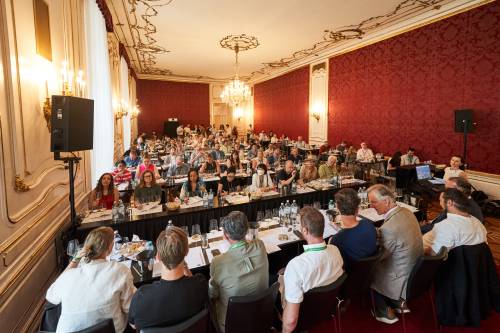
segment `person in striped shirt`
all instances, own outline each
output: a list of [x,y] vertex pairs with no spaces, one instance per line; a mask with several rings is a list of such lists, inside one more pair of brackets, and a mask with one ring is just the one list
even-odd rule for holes
[[132,179],[132,175],[130,171],[128,170],[126,166],[126,162],[122,159],[118,164],[117,168],[113,171],[112,175],[114,180],[114,184],[119,184],[128,182]]

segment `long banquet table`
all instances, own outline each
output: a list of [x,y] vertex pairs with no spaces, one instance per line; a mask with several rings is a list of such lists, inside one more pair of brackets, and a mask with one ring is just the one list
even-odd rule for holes
[[[326,190],[310,190],[309,192],[286,195],[276,195],[266,196],[258,200],[252,200],[246,203],[227,205],[219,205],[216,200],[213,208],[195,207],[182,209],[175,211],[168,211],[165,205],[162,206],[162,211],[157,213],[141,215],[134,215],[121,222],[115,222],[110,219],[101,221],[85,223],[81,224],[77,229],[77,236],[82,242],[90,231],[94,228],[102,226],[108,226],[119,232],[122,237],[127,236],[130,240],[134,234],[138,236],[142,239],[155,240],[162,230],[164,230],[171,219],[175,226],[187,226],[191,230],[192,224],[199,224],[201,228],[202,233],[208,232],[210,219],[215,219],[219,220],[234,210],[242,211],[248,217],[249,221],[255,221],[257,216],[257,212],[269,209],[279,208],[280,204],[288,199],[291,203],[294,199],[301,207],[305,204],[312,204],[315,202],[320,202],[322,207],[326,207],[329,201],[333,199],[334,195],[339,189],[337,186]],[[359,187],[360,183],[350,183],[347,185],[342,185],[342,187]]]

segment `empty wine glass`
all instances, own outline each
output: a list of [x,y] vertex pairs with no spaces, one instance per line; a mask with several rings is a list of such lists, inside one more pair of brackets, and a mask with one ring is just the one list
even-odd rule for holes
[[77,254],[79,243],[77,239],[73,239],[69,241],[67,245],[67,254],[69,257],[73,257]]
[[214,233],[218,231],[218,223],[217,219],[211,219],[209,222],[209,231],[210,233]]
[[313,207],[316,209],[320,210],[321,208],[321,203],[319,201],[315,201],[313,204]]
[[274,208],[273,211],[273,217],[275,218],[279,217],[279,208]]
[[273,210],[271,209],[266,209],[265,212],[265,220],[271,220],[273,216]]
[[257,212],[256,222],[261,222],[264,218],[264,212],[260,211]]
[[188,226],[184,226],[186,225],[182,226],[181,228],[185,233],[187,237],[189,237],[189,233]]
[[194,224],[192,227],[192,231],[191,236],[193,241],[199,241],[201,238],[201,232],[200,225],[198,224]]

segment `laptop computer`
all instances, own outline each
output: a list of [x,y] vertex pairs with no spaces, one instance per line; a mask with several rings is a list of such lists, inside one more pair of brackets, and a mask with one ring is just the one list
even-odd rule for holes
[[427,164],[423,165],[416,166],[417,179],[420,180],[426,180],[435,185],[445,184],[444,180],[440,178],[434,178],[431,173],[430,166]]

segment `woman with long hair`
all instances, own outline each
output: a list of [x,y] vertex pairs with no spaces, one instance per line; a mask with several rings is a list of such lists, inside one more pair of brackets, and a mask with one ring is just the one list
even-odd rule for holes
[[108,318],[112,318],[116,332],[123,332],[127,326],[128,311],[132,297],[136,291],[130,269],[120,263],[108,261],[106,258],[111,254],[113,249],[114,233],[110,227],[99,227],[91,231],[86,238],[83,248],[71,261],[67,268],[48,289],[46,296],[47,301],[53,304],[61,304],[61,314],[57,326],[56,332],[70,332],[79,331],[96,324]]
[[113,177],[111,173],[104,173],[99,179],[97,185],[92,191],[90,195],[89,202],[89,206],[93,209],[104,207],[107,209],[111,209],[114,203],[119,200],[119,193],[114,184]]
[[232,167],[237,170],[241,170],[243,169],[242,164],[239,157],[239,151],[237,150],[233,150],[229,158],[227,159],[226,164],[228,168],[231,168]]
[[401,166],[401,158],[402,154],[400,151],[396,151],[388,161],[387,168],[387,172],[389,176],[395,177],[396,175],[396,171],[397,167]]
[[136,187],[134,191],[135,200],[140,204],[142,203],[155,202],[159,201],[161,198],[162,191],[160,186],[156,182],[153,172],[147,169],[141,176],[139,184]]
[[182,186],[180,195],[181,201],[189,197],[197,196],[199,197],[203,197],[203,195],[206,191],[206,187],[203,181],[199,180],[199,175],[197,169],[191,169],[188,173],[188,179]]

